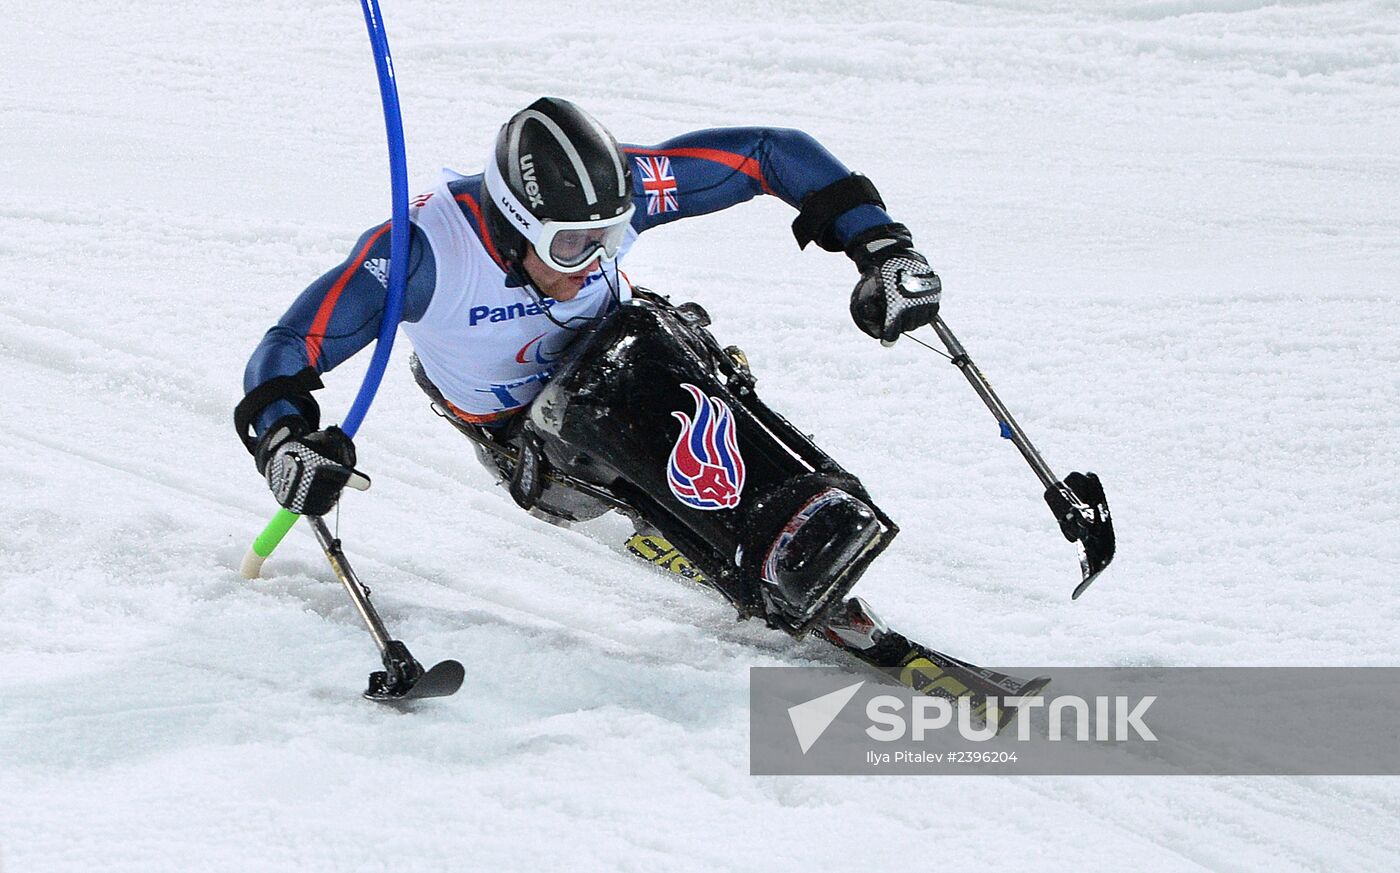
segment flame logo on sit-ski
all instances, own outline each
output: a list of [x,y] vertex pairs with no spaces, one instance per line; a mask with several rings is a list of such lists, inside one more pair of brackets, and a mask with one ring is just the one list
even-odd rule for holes
[[679,410],[671,413],[683,425],[669,457],[667,479],[673,495],[685,505],[698,510],[716,510],[732,508],[738,505],[745,478],[745,465],[737,445],[737,429],[732,411],[722,399],[709,397],[693,384],[681,383],[695,402],[694,419]]

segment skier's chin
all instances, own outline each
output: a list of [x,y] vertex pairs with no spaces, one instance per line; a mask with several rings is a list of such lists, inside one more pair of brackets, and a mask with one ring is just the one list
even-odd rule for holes
[[584,286],[582,281],[575,283],[571,280],[567,282],[556,283],[555,287],[548,289],[543,289],[545,294],[549,297],[559,302],[566,302],[575,298]]

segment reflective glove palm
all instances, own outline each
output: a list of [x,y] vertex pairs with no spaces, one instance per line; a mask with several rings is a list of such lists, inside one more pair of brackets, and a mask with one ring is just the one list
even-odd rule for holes
[[335,506],[344,487],[367,490],[371,482],[368,477],[353,468],[356,462],[355,449],[350,437],[336,426],[311,433],[304,419],[289,417],[275,423],[259,442],[255,454],[258,470],[266,477],[269,487],[279,504],[296,514],[322,516]]
[[941,281],[922,254],[915,250],[908,229],[900,224],[891,224],[872,229],[856,237],[847,247],[847,252],[863,274],[852,294],[850,308],[853,319],[862,331],[890,346],[903,333],[933,322],[938,313],[941,294]]

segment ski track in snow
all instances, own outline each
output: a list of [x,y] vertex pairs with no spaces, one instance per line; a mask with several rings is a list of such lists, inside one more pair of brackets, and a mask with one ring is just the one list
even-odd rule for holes
[[[356,697],[375,661],[369,639],[305,530],[293,534],[252,584],[238,578],[238,558],[273,506],[229,426],[248,352],[293,296],[388,211],[382,123],[368,45],[354,4],[99,2],[17,7],[1,35],[0,126],[0,359],[5,413],[0,430],[0,871],[624,870],[885,869],[990,863],[1012,870],[1386,871],[1400,864],[1400,792],[1391,778],[758,778],[747,776],[747,667],[839,662],[733,616],[719,600],[625,560],[617,518],[564,533],[519,513],[411,384],[400,348],[359,442],[374,490],[348,497],[338,528],[390,626],[424,661],[456,656],[469,666],[463,692],[398,713]],[[634,280],[710,308],[719,338],[748,350],[765,397],[860,475],[904,532],[857,588],[898,628],[987,665],[1397,665],[1400,365],[1400,10],[1394,2],[1267,3],[1237,0],[923,2],[636,4],[474,4],[459,8],[414,0],[387,4],[416,190],[443,165],[474,170],[503,119],[543,92],[576,98],[626,141],[651,142],[699,126],[764,123],[804,128],[874,180],[945,278],[945,316],[1054,467],[1101,473],[1118,519],[1119,559],[1082,601],[1069,604],[1076,569],[1023,464],[955,370],[908,342],[884,351],[853,330],[844,307],[855,274],[842,258],[794,249],[786,206],[765,201],[648,234],[626,265]],[[333,373],[321,402],[330,415],[347,409],[368,356]]]

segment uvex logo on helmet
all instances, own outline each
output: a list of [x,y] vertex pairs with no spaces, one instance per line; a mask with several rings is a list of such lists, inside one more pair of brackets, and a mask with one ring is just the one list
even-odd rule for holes
[[496,199],[499,207],[510,212],[514,216],[515,216],[521,227],[527,229],[531,227],[531,219],[529,215],[518,210],[508,197],[503,196]]
[[540,193],[540,187],[536,178],[532,154],[527,153],[521,156],[519,162],[524,182],[524,188],[532,208],[544,205],[544,200]]

